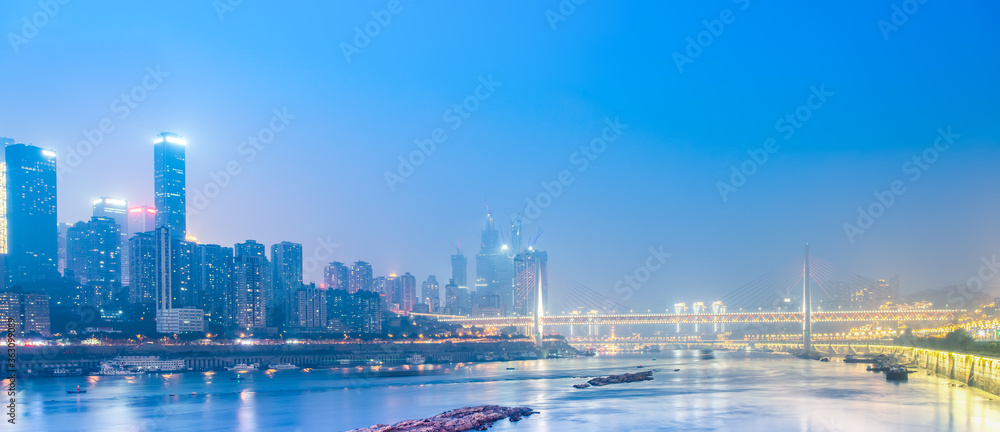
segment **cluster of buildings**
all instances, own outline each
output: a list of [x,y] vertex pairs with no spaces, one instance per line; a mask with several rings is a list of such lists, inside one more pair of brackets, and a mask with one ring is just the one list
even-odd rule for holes
[[348,264],[333,262],[324,268],[323,284],[304,283],[302,244],[283,242],[267,246],[252,240],[230,246],[198,243],[186,228],[185,138],[167,131],[153,137],[153,205],[132,205],[124,198],[104,197],[94,200],[92,217],[74,224],[58,223],[56,196],[57,161],[55,151],[0,138],[5,155],[0,166],[0,268],[4,289],[0,294],[0,317],[14,317],[22,333],[50,335],[50,304],[95,307],[107,322],[155,322],[156,333],[206,332],[214,324],[233,334],[316,333],[380,334],[384,313],[425,313],[459,315],[528,315],[540,312],[548,291],[547,254],[529,245],[523,248],[520,221],[512,223],[509,244],[488,212],[477,259],[475,285],[469,286],[468,262],[459,248],[451,258],[452,277],[443,288],[433,274],[419,285],[411,273],[375,276],[371,265],[363,260]]

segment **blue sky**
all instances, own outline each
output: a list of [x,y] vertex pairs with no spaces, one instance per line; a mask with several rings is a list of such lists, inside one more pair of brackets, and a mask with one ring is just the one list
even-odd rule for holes
[[[269,244],[285,240],[304,243],[307,261],[371,261],[377,273],[404,272],[446,280],[456,238],[473,263],[487,200],[502,223],[568,169],[574,179],[524,231],[544,230],[537,246],[549,251],[551,269],[618,300],[613,284],[643,264],[653,246],[673,254],[629,303],[641,307],[714,299],[797,256],[807,241],[819,256],[873,279],[899,273],[906,292],[964,282],[1000,247],[995,186],[1000,181],[997,115],[998,34],[991,20],[998,8],[990,2],[926,2],[885,37],[878,22],[892,23],[895,1],[803,3],[708,1],[690,5],[644,2],[585,1],[553,26],[546,12],[559,13],[560,1],[401,2],[399,12],[347,61],[342,49],[391,2],[265,4],[246,1],[218,12],[223,0],[104,5],[71,1],[49,15],[38,2],[4,2],[0,7],[0,95],[0,135],[52,148],[65,160],[105,118],[114,130],[59,178],[59,219],[69,223],[89,217],[91,199],[104,195],[125,197],[133,204],[152,204],[152,135],[169,130],[187,137],[189,199],[219,184],[212,175],[235,165],[239,172],[187,222],[201,242],[230,245],[251,238]],[[849,240],[843,229],[897,179],[907,188],[864,233]],[[448,136],[393,190],[384,177],[438,127]],[[717,186],[771,137],[779,148],[724,201]],[[902,170],[905,163],[932,146],[941,127],[961,136],[915,182]],[[775,123],[809,101],[815,87],[832,93],[787,140]],[[609,118],[627,125],[581,172],[572,155],[601,135]],[[245,140],[270,126],[275,109],[295,116],[249,161]],[[488,77],[498,83],[455,130],[446,112],[471,96]],[[674,54],[684,52],[721,14],[731,21],[679,71]],[[122,100],[145,80],[150,87],[123,119]],[[46,14],[35,34],[24,25],[39,13]],[[161,80],[145,78],[159,67]]]

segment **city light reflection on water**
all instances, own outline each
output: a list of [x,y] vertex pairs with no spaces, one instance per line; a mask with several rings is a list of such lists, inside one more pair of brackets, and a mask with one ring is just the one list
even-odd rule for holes
[[[654,430],[667,428],[801,430],[1000,430],[1000,398],[972,389],[951,386],[949,381],[920,373],[901,384],[887,383],[882,375],[865,371],[864,365],[800,360],[777,354],[717,352],[714,360],[701,360],[696,351],[676,351],[644,355],[620,355],[546,360],[413,366],[383,365],[377,373],[370,368],[320,368],[309,371],[250,372],[237,381],[233,372],[172,374],[171,378],[144,374],[131,379],[117,376],[33,379],[25,382],[18,425],[10,430],[129,430],[154,420],[159,430],[342,430],[407,419],[428,417],[457,407],[482,404],[527,405],[541,412],[518,423],[498,422],[493,430]],[[657,370],[652,381],[585,389],[571,388],[589,377],[637,370],[641,363],[645,370]],[[88,394],[68,395],[64,390],[88,384]]]

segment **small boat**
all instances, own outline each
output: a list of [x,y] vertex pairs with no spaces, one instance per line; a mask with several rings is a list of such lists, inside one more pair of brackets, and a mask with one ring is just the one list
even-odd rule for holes
[[888,368],[885,372],[886,380],[889,381],[908,381],[908,376],[910,372],[905,367],[896,366]]
[[573,387],[578,389],[582,389],[590,387],[590,385],[586,383],[582,383],[584,384],[577,384],[573,385]]
[[192,392],[189,394],[195,396],[199,394],[196,392]]
[[254,365],[248,365],[244,363],[240,363],[230,367],[225,368],[230,371],[249,371],[256,370],[258,366]]
[[637,368],[644,368],[644,366],[640,364],[640,365],[637,366]]
[[507,367],[506,370],[515,370],[515,368],[513,367]]
[[656,358],[654,357],[653,356],[652,361],[656,361]]
[[828,357],[824,357],[819,360],[822,362],[830,362],[830,359]]
[[681,370],[679,369],[674,369],[674,372],[678,372]]
[[87,393],[87,390],[81,390],[79,384],[76,389],[77,390],[67,390],[66,392],[69,394],[74,394]]
[[270,369],[281,370],[285,370],[298,369],[298,367],[292,364],[288,363],[281,363],[277,364],[271,365],[269,367]]
[[242,380],[242,378],[241,374],[237,374],[236,377],[229,378],[232,380]]

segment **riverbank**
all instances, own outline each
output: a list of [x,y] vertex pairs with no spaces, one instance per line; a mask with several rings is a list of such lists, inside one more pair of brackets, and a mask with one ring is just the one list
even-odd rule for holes
[[[572,355],[576,351],[561,341],[547,341],[542,349],[528,341],[504,341],[500,342],[401,342],[355,343],[247,345],[172,345],[144,344],[136,346],[44,346],[18,347],[18,375],[40,377],[58,375],[86,375],[99,370],[102,362],[118,356],[158,356],[162,359],[183,360],[186,369],[197,371],[222,370],[235,364],[262,365],[288,363],[301,367],[361,366],[436,363],[460,363],[539,359],[553,353]],[[7,375],[7,363],[0,363],[0,374]]]
[[1000,359],[975,355],[920,348],[900,346],[870,346],[869,350],[876,353],[893,354],[914,362],[921,368],[932,372],[938,376],[950,379],[974,388],[982,390],[1000,397]]

